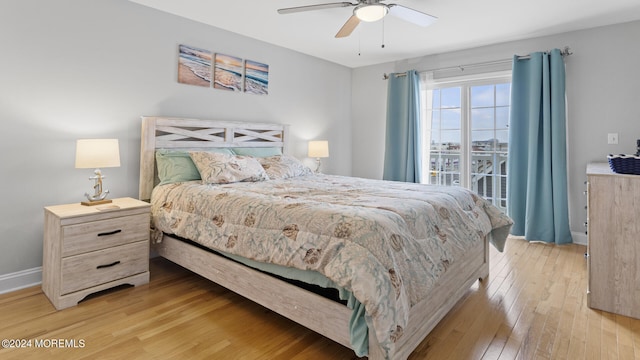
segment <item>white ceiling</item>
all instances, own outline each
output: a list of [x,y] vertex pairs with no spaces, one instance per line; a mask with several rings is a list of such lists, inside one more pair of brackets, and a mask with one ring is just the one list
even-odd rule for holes
[[353,12],[351,7],[329,9],[282,15],[276,13],[278,8],[291,7],[332,2],[337,0],[179,0],[129,0],[134,2],[293,50],[354,68],[369,65],[498,43],[636,20],[640,19],[640,1],[636,0],[398,0],[383,1],[388,4],[395,3],[433,15],[440,19],[433,25],[423,28],[391,16],[375,23],[361,23],[348,38],[337,39],[333,37]]

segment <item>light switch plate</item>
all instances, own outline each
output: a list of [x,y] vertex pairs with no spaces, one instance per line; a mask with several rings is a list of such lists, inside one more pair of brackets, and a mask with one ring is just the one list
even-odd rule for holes
[[608,133],[608,144],[618,144],[618,133]]

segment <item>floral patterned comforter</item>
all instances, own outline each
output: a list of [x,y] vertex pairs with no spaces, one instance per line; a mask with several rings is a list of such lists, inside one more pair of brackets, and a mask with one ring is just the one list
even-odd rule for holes
[[198,181],[163,185],[155,188],[152,197],[152,216],[156,229],[190,239],[210,248],[238,255],[257,261],[319,272],[352,293],[365,306],[367,315],[373,324],[378,342],[389,352],[401,336],[407,323],[410,307],[426,297],[436,281],[456,259],[459,254],[489,235],[494,245],[501,251],[512,223],[510,219],[484,199],[463,188],[434,186],[326,175],[308,175],[288,179],[218,185],[203,185]]

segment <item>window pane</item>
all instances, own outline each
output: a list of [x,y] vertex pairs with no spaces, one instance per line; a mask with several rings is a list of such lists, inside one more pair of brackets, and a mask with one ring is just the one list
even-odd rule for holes
[[508,130],[497,130],[496,132],[497,146],[496,150],[499,151],[507,152],[508,150]]
[[491,169],[492,164],[493,154],[489,153],[477,152],[473,151],[472,154],[472,163],[471,169],[472,175],[483,174],[487,174],[491,173],[492,167]]
[[441,108],[460,108],[461,104],[461,87],[455,87],[453,88],[445,88],[441,89]]
[[484,86],[475,86],[471,87],[471,104],[472,108],[481,107],[494,107],[494,85],[486,85]]
[[506,193],[507,189],[507,169],[506,165],[507,159],[507,153],[502,153],[504,154],[499,154],[497,158],[498,166],[496,166],[496,173],[500,175],[496,177],[496,194],[494,204],[500,208],[506,211],[507,204],[507,197]]
[[494,130],[477,130],[471,132],[472,142],[472,151],[490,151],[494,150]]
[[461,114],[460,109],[443,109],[440,114],[441,118],[441,129],[461,129]]
[[472,109],[471,114],[472,119],[471,120],[471,130],[482,129],[494,129],[494,108],[481,108],[479,109]]
[[460,155],[448,154],[442,154],[441,156],[440,171],[442,171],[450,173],[455,172],[459,172],[460,159]]
[[[506,152],[504,153],[498,153],[496,162],[497,161],[499,165],[496,169],[496,174],[503,176],[506,176],[507,174],[506,166],[508,154]],[[502,197],[506,197],[506,187],[505,189],[505,195]]]
[[450,173],[452,174],[448,174],[447,183],[446,182],[447,185],[456,186],[461,186],[460,179],[460,173]]
[[438,172],[434,170],[430,170],[429,175],[427,181],[428,184],[438,184]]
[[439,151],[435,151],[431,153],[430,164],[430,168],[431,170],[441,172],[439,171],[444,171],[444,162],[443,153]]
[[439,185],[456,186],[460,186],[460,172],[449,172],[433,170],[428,173],[428,183],[433,184]]
[[431,129],[434,130],[439,129],[440,127],[440,110],[433,110],[431,114]]
[[494,155],[491,153],[484,153],[472,152],[471,188],[481,196],[487,199],[491,199],[493,196],[493,179],[492,175],[494,171],[493,163]]
[[441,107],[440,100],[440,89],[434,89],[432,92],[433,99],[432,104],[433,104],[433,108],[439,108]]
[[509,83],[505,83],[507,84],[497,84],[496,87],[496,106],[509,106],[510,104],[510,90],[511,84]]
[[441,150],[440,133],[436,131],[433,132],[431,132],[430,140],[429,142],[431,151],[432,150]]
[[434,153],[430,160],[430,169],[429,180],[432,184],[460,186],[460,155],[457,155],[445,153]]
[[497,107],[496,110],[496,128],[499,129],[508,129],[510,107]]
[[460,151],[461,137],[461,130],[444,130],[440,132],[441,138],[442,149],[450,151],[458,152]]

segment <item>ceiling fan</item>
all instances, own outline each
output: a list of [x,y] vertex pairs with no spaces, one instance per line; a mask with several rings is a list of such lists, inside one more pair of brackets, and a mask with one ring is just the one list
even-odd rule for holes
[[278,9],[278,14],[285,14],[342,7],[354,7],[353,14],[342,27],[334,37],[340,38],[349,36],[361,21],[370,22],[380,20],[388,14],[395,16],[401,19],[423,27],[431,24],[438,19],[434,16],[397,4],[387,4],[383,3],[379,0],[358,0],[358,3],[346,2],[327,3]]

